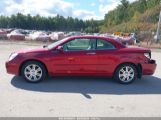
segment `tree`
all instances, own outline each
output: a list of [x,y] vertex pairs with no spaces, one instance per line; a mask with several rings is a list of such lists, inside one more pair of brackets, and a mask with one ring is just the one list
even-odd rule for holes
[[146,0],[139,0],[138,11],[141,13],[145,12],[145,11],[147,8],[147,4]]
[[121,2],[123,9],[127,9],[129,5],[129,1],[127,0],[121,0]]

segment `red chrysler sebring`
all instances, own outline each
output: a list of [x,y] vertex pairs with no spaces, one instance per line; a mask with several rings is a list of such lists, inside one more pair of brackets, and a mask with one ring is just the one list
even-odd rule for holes
[[94,36],[77,36],[73,37],[69,37],[42,48],[23,50],[15,52],[10,55],[9,59],[6,63],[6,68],[8,73],[22,76],[29,82],[39,82],[47,78],[47,76],[102,76],[113,77],[117,81],[124,84],[132,83],[136,78],[141,78],[142,75],[151,75],[155,72],[156,64],[155,60],[151,60],[151,52],[149,49],[136,47],[127,47],[115,40],[111,38],[100,37]]

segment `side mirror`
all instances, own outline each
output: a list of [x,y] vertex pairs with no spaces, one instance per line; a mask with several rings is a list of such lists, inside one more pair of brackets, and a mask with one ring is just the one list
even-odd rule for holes
[[57,49],[59,52],[63,52],[63,47],[62,46],[58,46]]
[[47,46],[48,45],[43,45],[43,48],[46,48]]

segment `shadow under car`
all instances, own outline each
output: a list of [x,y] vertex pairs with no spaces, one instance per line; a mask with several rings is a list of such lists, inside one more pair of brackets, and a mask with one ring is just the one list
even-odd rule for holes
[[161,94],[161,79],[153,76],[144,76],[140,81],[139,79],[128,85],[124,85],[116,83],[113,79],[104,78],[100,78],[78,77],[53,77],[48,79],[48,80],[35,84],[31,83],[27,83],[22,77],[16,76],[11,80],[11,83],[14,87],[25,90],[41,92],[60,93],[79,93],[84,95],[85,96],[89,94],[112,94],[116,95],[133,94]]

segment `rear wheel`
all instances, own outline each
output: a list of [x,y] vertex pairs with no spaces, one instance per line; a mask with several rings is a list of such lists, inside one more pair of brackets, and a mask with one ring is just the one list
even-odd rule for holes
[[117,80],[119,83],[124,84],[128,84],[133,82],[136,78],[137,74],[137,70],[135,66],[131,64],[124,64],[120,66],[119,66],[116,71],[114,76],[115,80]]
[[21,73],[23,77],[24,77],[26,81],[30,82],[35,83],[39,82],[45,79],[47,75],[46,69],[45,69],[44,65],[41,64],[41,63],[34,61],[31,61],[27,62],[22,66]]

